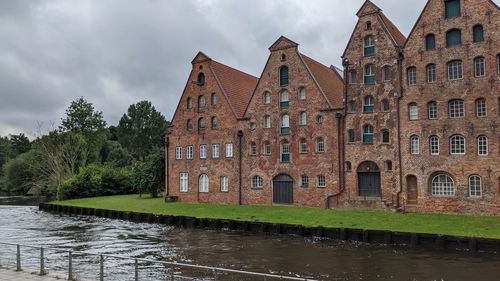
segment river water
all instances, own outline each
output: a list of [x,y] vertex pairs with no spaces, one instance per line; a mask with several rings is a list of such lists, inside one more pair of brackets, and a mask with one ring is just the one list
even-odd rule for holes
[[[446,253],[435,251],[388,247],[380,245],[365,245],[287,236],[258,235],[191,229],[185,229],[153,224],[137,224],[129,222],[90,217],[75,217],[51,214],[38,211],[35,207],[0,206],[0,242],[6,242],[51,247],[61,249],[82,251],[98,254],[109,254],[167,261],[174,261],[236,269],[294,276],[309,277],[321,280],[407,280],[411,281],[424,280],[480,280],[485,281],[500,280],[500,258],[494,255],[453,252]],[[105,259],[107,280],[133,280],[133,262]],[[74,256],[75,270],[78,276],[95,279],[99,271],[98,258]],[[63,273],[68,265],[62,254],[46,252],[46,267],[50,273]],[[141,272],[141,280],[164,280],[165,268],[143,264]],[[15,263],[15,247],[0,245],[0,265],[12,267]],[[38,265],[38,250],[23,251],[23,267],[34,272]],[[243,280],[233,276],[228,279],[221,278],[218,280]],[[192,272],[193,276],[199,273]]]

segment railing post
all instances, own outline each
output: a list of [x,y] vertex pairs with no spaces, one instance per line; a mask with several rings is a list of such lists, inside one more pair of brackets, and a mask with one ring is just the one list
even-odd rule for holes
[[139,281],[138,265],[138,261],[139,260],[135,259],[135,281]]
[[21,253],[20,246],[18,243],[17,247],[16,262],[16,271],[21,271]]
[[72,251],[69,251],[68,254],[68,280],[73,280],[73,272],[72,255]]
[[100,279],[98,280],[103,281],[104,279],[104,256],[102,255],[100,255]]
[[40,270],[39,275],[44,275],[46,274],[45,270],[44,257],[44,249],[42,246],[40,249]]

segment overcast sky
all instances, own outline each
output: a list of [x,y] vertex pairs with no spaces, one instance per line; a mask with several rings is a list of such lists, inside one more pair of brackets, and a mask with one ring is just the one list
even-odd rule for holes
[[[81,96],[93,103],[96,109],[102,111],[108,124],[116,124],[130,104],[149,99],[169,120],[173,114],[191,68],[191,61],[198,51],[202,51],[212,58],[256,76],[260,75],[268,55],[268,47],[282,34],[299,43],[300,51],[327,65],[340,65],[340,58],[357,19],[355,14],[365,0],[0,0],[0,135],[23,132],[32,136],[36,134],[37,122],[43,124],[46,131],[53,124],[58,126],[65,110],[71,101]],[[373,0],[406,36],[427,0]]]

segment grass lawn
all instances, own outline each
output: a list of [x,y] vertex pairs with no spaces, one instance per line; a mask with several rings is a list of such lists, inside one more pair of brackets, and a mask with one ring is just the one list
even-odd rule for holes
[[139,198],[138,195],[125,195],[82,199],[54,202],[53,203],[63,205],[115,210],[120,211],[128,211],[169,215],[178,215],[202,218],[210,218],[291,224],[297,224],[307,226],[339,227],[376,230],[387,230],[403,232],[431,233],[438,234],[460,236],[490,238],[500,238],[500,217],[488,217],[438,214],[398,213],[375,211],[351,211],[279,206],[244,206],[175,203],[164,204],[163,198],[152,199],[148,197]]

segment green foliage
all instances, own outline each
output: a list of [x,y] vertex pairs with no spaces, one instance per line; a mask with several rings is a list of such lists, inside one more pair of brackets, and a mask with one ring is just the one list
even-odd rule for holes
[[131,166],[134,160],[127,150],[123,148],[117,141],[112,141],[110,140],[105,143],[101,150],[101,163],[104,164],[106,163],[115,167],[122,167]]
[[3,168],[4,170],[4,187],[5,191],[9,194],[23,195],[27,193],[34,185],[33,181],[34,175],[31,164],[34,160],[34,156],[32,152],[28,152],[21,154],[17,157],[9,160]]
[[3,175],[3,170],[2,168],[5,164],[11,157],[12,153],[12,145],[10,139],[9,139],[6,137],[0,137],[0,176]]
[[116,129],[119,142],[135,157],[143,159],[142,158],[152,152],[156,147],[163,147],[164,143],[164,138],[169,125],[164,116],[156,110],[154,106],[148,101],[142,101],[129,107],[127,113],[120,119],[119,124]]
[[150,194],[153,198],[157,197],[159,192],[164,188],[165,184],[165,155],[164,150],[160,149],[155,149],[150,155],[146,157],[144,162],[137,162],[133,169],[133,180],[134,184],[138,189],[141,194],[146,192]]
[[107,165],[90,164],[86,167],[81,169],[79,173],[66,180],[63,184],[60,191],[60,197],[63,199],[67,199],[100,196],[106,195],[127,194],[134,193],[135,191],[132,184],[132,178],[130,169],[122,168],[117,168]]
[[31,149],[31,143],[29,139],[23,134],[22,133],[18,135],[13,135],[10,137],[11,145],[12,149],[16,155],[18,155],[27,152]]

